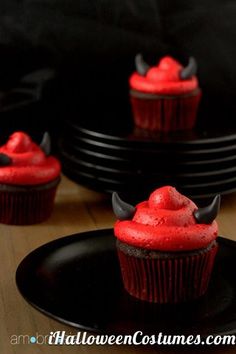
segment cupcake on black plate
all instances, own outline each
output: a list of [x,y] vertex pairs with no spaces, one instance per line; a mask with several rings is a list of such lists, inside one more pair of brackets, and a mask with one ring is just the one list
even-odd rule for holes
[[132,296],[145,301],[160,303],[177,303],[191,300],[201,297],[207,290],[218,246],[216,240],[218,233],[218,228],[215,219],[219,210],[220,196],[216,196],[211,205],[200,209],[188,198],[178,193],[176,189],[170,186],[166,186],[153,191],[148,200],[140,203],[135,208],[121,200],[115,192],[113,196],[113,208],[118,220],[114,227],[114,232],[117,239],[117,247],[124,287]]

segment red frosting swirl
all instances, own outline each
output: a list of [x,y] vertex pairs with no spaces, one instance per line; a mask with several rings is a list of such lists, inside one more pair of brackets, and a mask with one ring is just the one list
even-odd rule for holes
[[121,241],[133,246],[150,250],[171,251],[185,251],[199,249],[206,247],[217,237],[218,233],[217,223],[215,221],[211,224],[197,224],[193,214],[197,207],[191,200],[177,192],[176,189],[170,186],[166,186],[155,190],[150,196],[148,201],[145,201],[137,205],[135,214],[132,220],[122,221],[117,221],[115,225],[115,235]]
[[162,94],[166,95],[179,94],[185,94],[189,93],[198,88],[198,81],[195,75],[190,78],[183,81],[180,77],[180,72],[183,68],[183,66],[171,57],[167,56],[162,58],[157,66],[150,68],[145,76],[142,76],[136,72],[132,74],[129,81],[131,89],[147,93]]
[[6,166],[0,166],[0,183],[14,185],[37,185],[49,182],[59,177],[61,169],[59,161],[55,158],[51,156],[47,157],[40,147],[35,144],[28,135],[22,132],[16,132],[10,136],[10,137],[6,144],[0,147],[0,152],[8,156],[11,160],[10,164]]

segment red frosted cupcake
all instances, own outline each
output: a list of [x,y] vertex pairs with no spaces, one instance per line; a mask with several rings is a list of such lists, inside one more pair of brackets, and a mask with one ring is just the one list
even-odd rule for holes
[[220,202],[220,196],[216,196],[211,205],[200,209],[189,199],[177,192],[175,188],[168,186],[155,190],[150,196],[148,200],[138,204],[135,208],[122,201],[115,192],[113,196],[113,209],[118,219],[115,225],[114,230],[117,241],[117,247],[124,287],[130,295],[142,300],[159,303],[177,303],[191,300],[201,297],[206,292],[212,271],[215,257],[218,247],[216,241],[218,230],[217,224],[214,220],[218,213]]
[[168,56],[162,58],[157,66],[151,67],[145,63],[140,53],[135,57],[136,67],[136,71],[131,76],[129,80],[130,88],[130,94],[134,121],[137,126],[145,129],[168,132],[172,131],[193,129],[195,123],[197,110],[201,95],[201,91],[198,86],[198,81],[195,75],[197,70],[197,65],[195,59],[191,57],[188,66],[184,67],[174,59]]
[[56,190],[60,180],[60,173],[61,169],[59,161],[55,158],[50,156],[50,137],[46,132],[40,146],[34,143],[28,135],[22,132],[15,132],[9,139],[6,144],[0,147],[0,223],[19,225],[24,225],[38,223],[48,218],[51,214],[53,207]]

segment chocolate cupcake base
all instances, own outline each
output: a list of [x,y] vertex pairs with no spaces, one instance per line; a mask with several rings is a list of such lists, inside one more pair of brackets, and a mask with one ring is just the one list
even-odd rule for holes
[[125,288],[129,294],[141,300],[163,304],[168,303],[178,303],[192,300],[204,295],[207,290],[208,285],[212,271],[214,262],[218,247],[216,241],[213,241],[207,248],[193,251],[183,252],[164,252],[144,250],[125,244],[117,239],[117,247],[123,281]]
[[56,191],[58,185],[60,181],[60,176],[58,178],[52,181],[45,184],[39,185],[34,185],[22,186],[14,185],[0,184],[0,223],[15,225],[27,225],[39,223],[49,218],[52,212],[53,208]]
[[163,95],[143,93],[133,90],[130,91],[130,96],[133,114],[133,118],[136,126],[153,131],[161,131],[165,132],[181,130],[189,130],[194,127],[196,119],[197,110],[201,96],[201,90],[196,88],[192,93],[173,96],[169,95]]

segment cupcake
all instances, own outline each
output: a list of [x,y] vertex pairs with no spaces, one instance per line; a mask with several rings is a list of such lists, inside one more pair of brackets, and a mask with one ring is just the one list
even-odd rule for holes
[[113,196],[113,210],[118,219],[114,227],[114,232],[117,239],[117,247],[123,282],[125,288],[129,294],[141,300],[162,304],[169,303],[178,303],[196,299],[204,295],[207,290],[218,246],[216,241],[218,229],[215,219],[219,210],[220,196],[216,196],[211,204],[203,208],[197,208],[194,202],[182,195],[174,188],[170,186],[166,186],[153,191],[148,200],[140,203],[135,207],[123,202],[115,192]]
[[188,130],[193,128],[195,124],[197,110],[201,95],[201,91],[198,85],[198,81],[195,75],[197,70],[197,65],[195,59],[191,57],[187,66],[183,67],[179,62],[169,56],[162,58],[157,66],[151,67],[145,63],[140,53],[135,57],[136,71],[131,76],[129,80],[130,90],[130,95],[134,121],[136,126],[153,131],[160,131],[167,132],[181,130]]
[[22,132],[14,132],[10,137],[6,144],[0,147],[0,223],[16,225],[22,225],[33,224],[41,222],[48,218],[52,212],[56,190],[60,180],[60,172],[61,168],[58,160],[50,155],[50,138],[47,132],[45,133],[40,146],[33,142],[29,136]]

